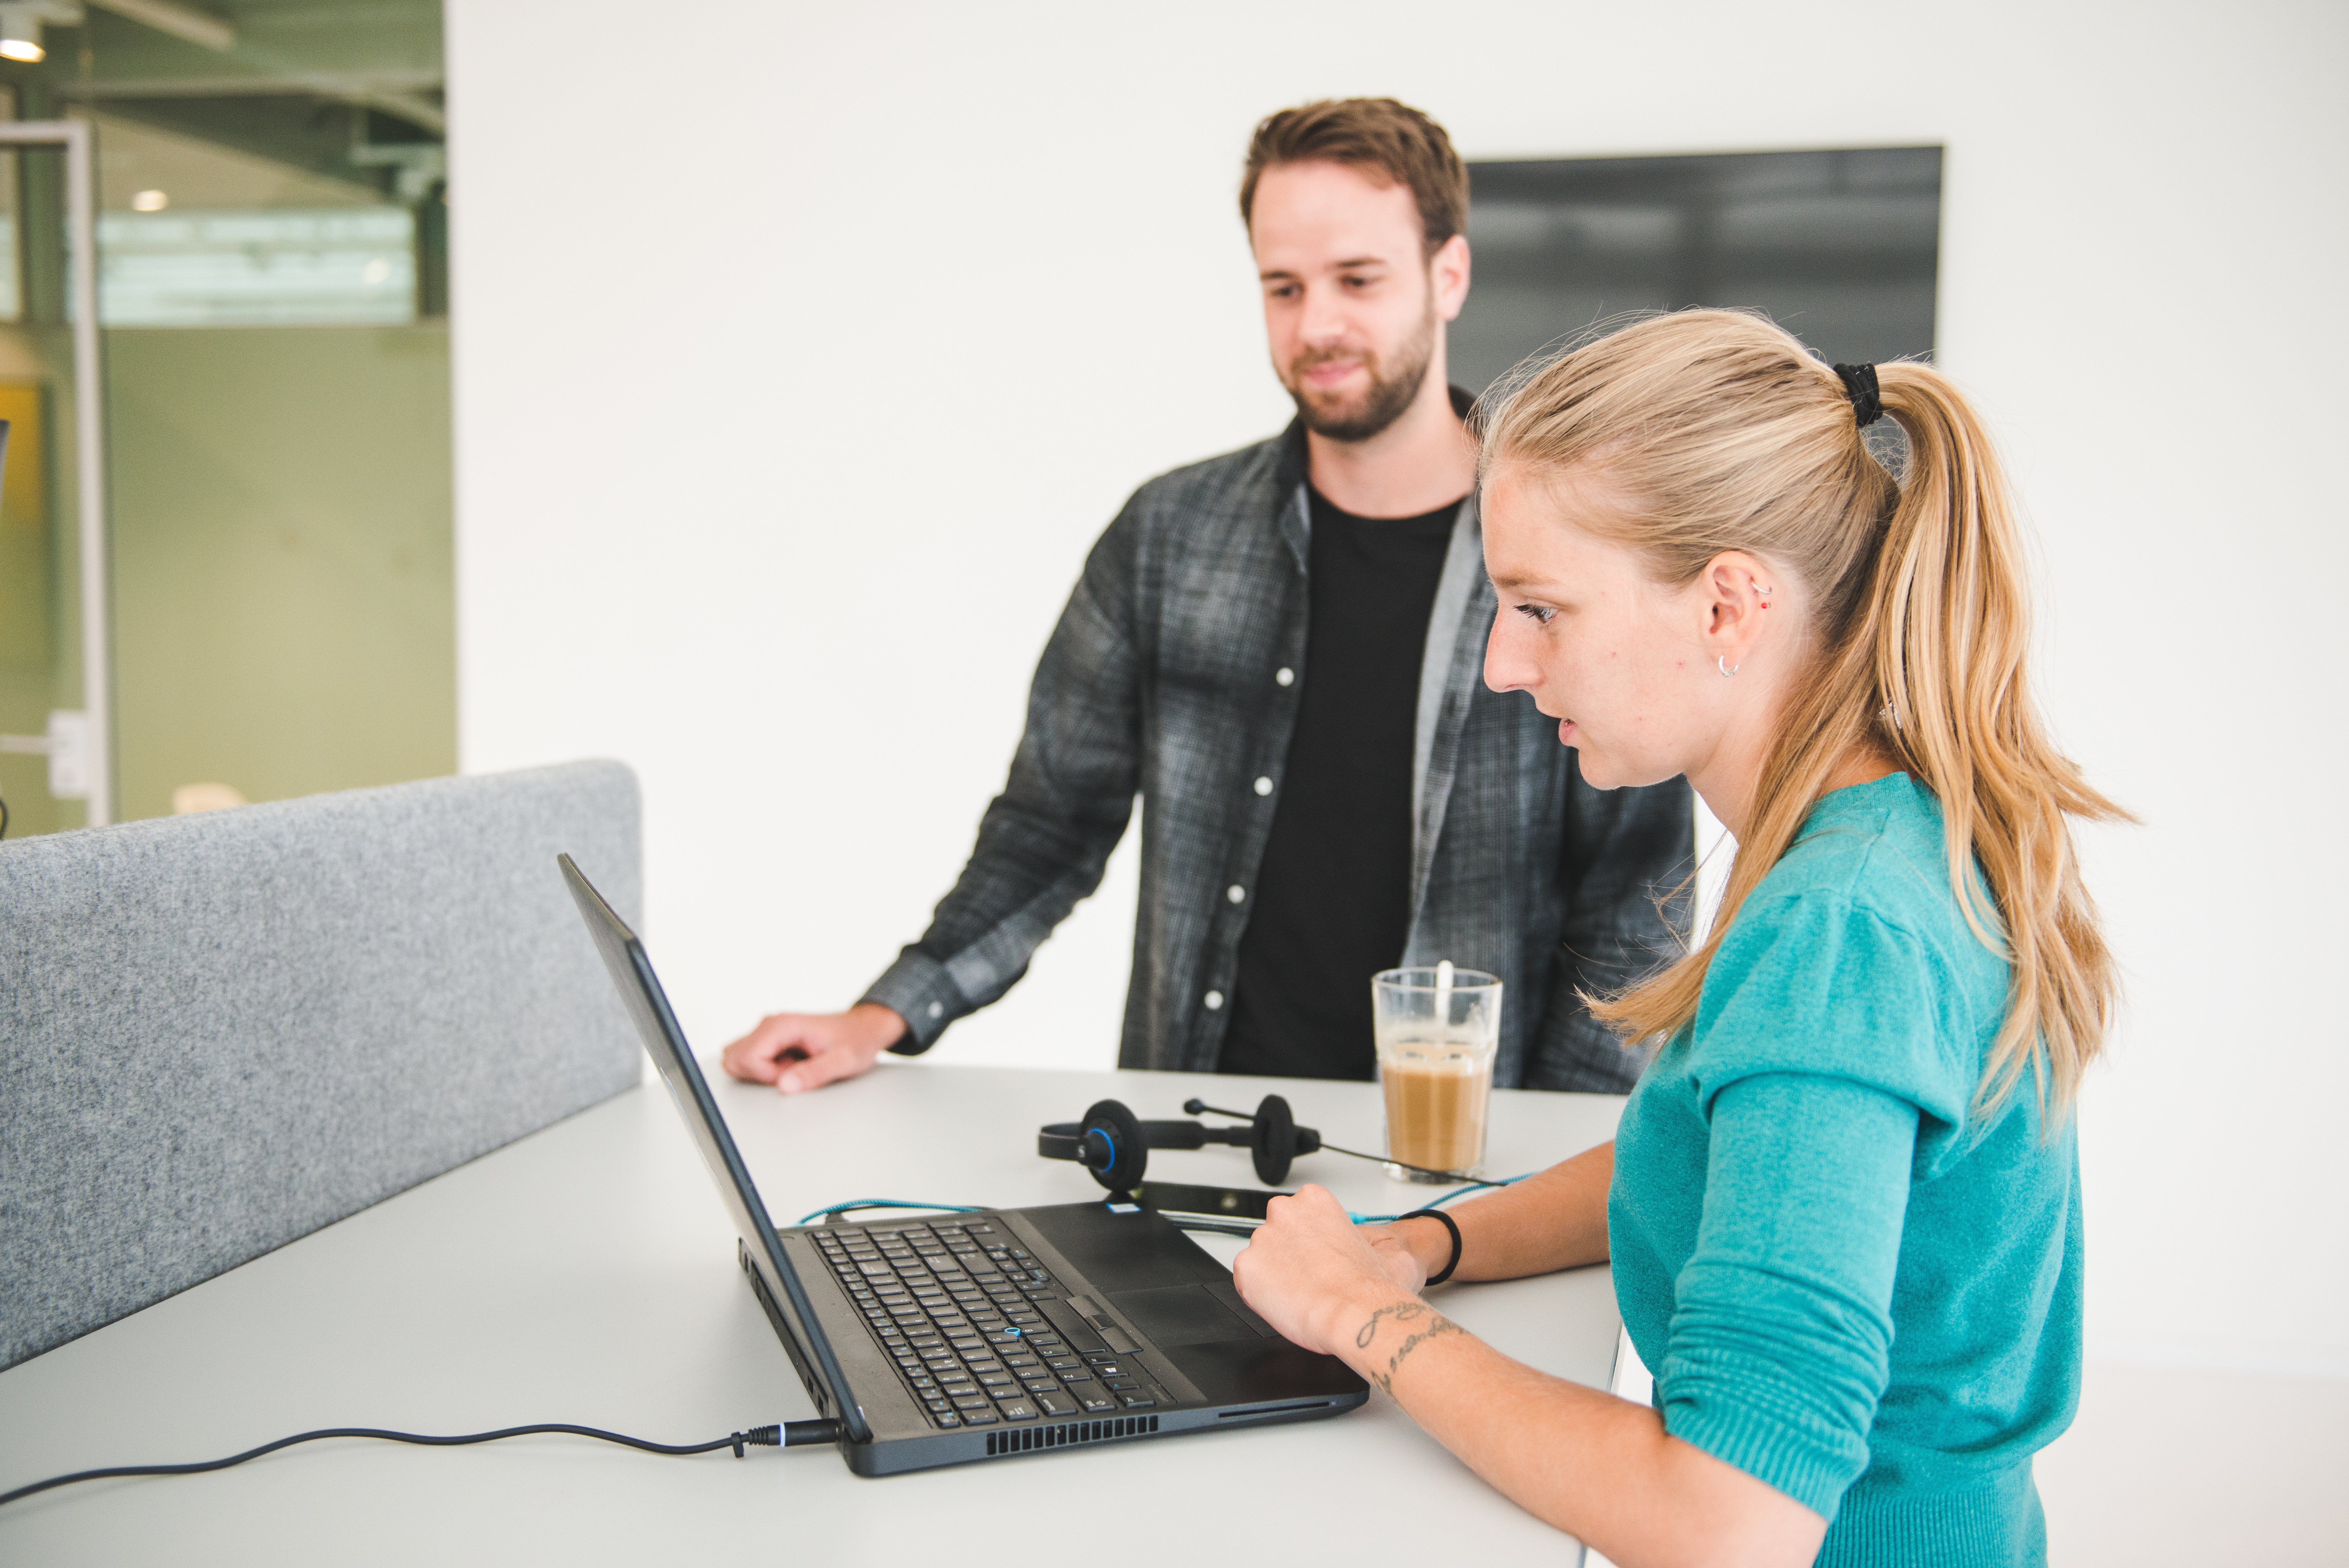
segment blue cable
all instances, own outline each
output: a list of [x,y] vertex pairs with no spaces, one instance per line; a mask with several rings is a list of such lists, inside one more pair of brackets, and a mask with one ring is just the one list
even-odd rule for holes
[[[1533,1173],[1529,1173],[1492,1181],[1474,1181],[1433,1199],[1422,1207],[1429,1209],[1439,1208],[1455,1199],[1481,1190],[1498,1189],[1526,1180]],[[1402,1218],[1402,1214],[1370,1215],[1358,1214],[1349,1210],[1349,1216],[1354,1224],[1392,1223]]]
[[952,1205],[885,1199],[863,1199],[849,1201],[818,1209],[801,1218],[796,1223],[804,1226],[832,1215],[858,1210],[877,1209],[916,1210],[964,1213],[985,1212],[982,1207]]
[[[988,1211],[981,1206],[966,1206],[889,1199],[857,1199],[821,1208],[803,1216],[795,1223],[804,1226],[837,1213],[871,1209],[913,1210],[964,1213]],[[1437,1198],[1423,1207],[1437,1208],[1475,1192],[1502,1189],[1527,1179],[1531,1173],[1500,1179],[1472,1181]],[[1392,1223],[1402,1217],[1399,1214],[1361,1214],[1349,1211],[1349,1218],[1354,1224]]]

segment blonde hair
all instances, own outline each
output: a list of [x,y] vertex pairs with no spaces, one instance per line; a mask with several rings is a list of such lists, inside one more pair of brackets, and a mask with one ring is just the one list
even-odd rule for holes
[[1881,406],[1907,435],[1910,456],[1900,483],[1868,452],[1843,380],[1775,324],[1740,312],[1692,310],[1641,320],[1534,371],[1488,417],[1479,473],[1505,464],[1597,475],[1625,504],[1576,522],[1639,553],[1660,583],[1685,585],[1724,551],[1747,551],[1799,577],[1810,595],[1809,670],[1791,686],[1713,927],[1704,945],[1621,996],[1592,1000],[1592,1012],[1634,1041],[1668,1036],[1693,1020],[1708,966],[1744,901],[1788,849],[1831,778],[1855,753],[1883,753],[1935,794],[1943,812],[1950,885],[1975,937],[2011,962],[2009,1003],[1977,1088],[1977,1111],[1992,1113],[2030,1068],[2048,1127],[2068,1115],[2083,1073],[2103,1046],[2117,995],[2117,971],[2079,873],[2067,817],[2127,819],[2048,740],[2026,684],[2029,598],[2022,534],[1987,432],[1951,381],[1926,364],[1895,360],[1876,366]]

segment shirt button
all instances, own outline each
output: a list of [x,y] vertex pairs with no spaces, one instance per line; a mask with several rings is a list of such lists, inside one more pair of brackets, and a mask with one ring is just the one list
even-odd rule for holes
[[1293,670],[1284,666],[1276,671],[1275,679],[1278,685],[1287,687],[1292,684],[1295,678]]
[[941,1002],[934,1002],[927,1006],[927,1013],[930,1018],[936,1019],[942,1016],[944,1009]]
[[1227,888],[1226,896],[1228,900],[1236,905],[1243,902],[1246,896],[1243,887],[1239,885],[1233,885]]
[[1259,796],[1267,796],[1272,792],[1273,784],[1272,780],[1268,776],[1260,776],[1253,782],[1254,793]]
[[1221,991],[1210,990],[1204,996],[1203,1002],[1206,1009],[1212,1012],[1220,1010],[1224,1003],[1225,999]]

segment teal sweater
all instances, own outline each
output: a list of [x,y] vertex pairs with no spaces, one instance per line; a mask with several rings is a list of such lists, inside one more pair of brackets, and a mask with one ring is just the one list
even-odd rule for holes
[[2076,1152],[2070,1125],[2045,1138],[2031,1075],[1987,1121],[1971,1114],[1988,1051],[2003,1015],[2010,970],[1967,926],[1949,884],[1939,803],[1904,773],[1827,794],[1736,916],[1709,970],[1694,1023],[1669,1042],[1630,1097],[1619,1127],[1609,1216],[1614,1280],[1628,1334],[1655,1376],[1655,1399],[1670,1432],[1779,1490],[1829,1520],[1820,1564],[2044,1564],[2045,1539],[2030,1458],[2068,1425],[2077,1400],[2083,1262]]

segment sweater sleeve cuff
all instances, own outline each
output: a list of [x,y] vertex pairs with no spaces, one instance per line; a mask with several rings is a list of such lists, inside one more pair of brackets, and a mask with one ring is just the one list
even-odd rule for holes
[[909,946],[880,978],[872,984],[858,1001],[883,1004],[895,1011],[907,1023],[907,1033],[887,1049],[900,1055],[916,1055],[929,1049],[948,1024],[970,1009],[942,964]]
[[1744,1402],[1715,1397],[1692,1399],[1675,1390],[1663,1393],[1659,1402],[1667,1433],[1757,1479],[1833,1523],[1843,1495],[1866,1459],[1857,1466],[1831,1435],[1807,1431],[1799,1417],[1785,1418]]

